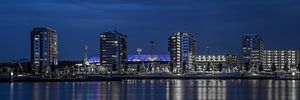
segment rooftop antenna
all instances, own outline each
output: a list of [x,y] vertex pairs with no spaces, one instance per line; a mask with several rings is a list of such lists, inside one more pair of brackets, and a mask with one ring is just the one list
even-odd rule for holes
[[150,58],[152,62],[153,58],[153,51],[155,44],[155,42],[154,41],[150,41],[150,53],[151,55],[149,56],[152,58]]
[[140,56],[142,52],[142,48],[137,48],[137,52]]
[[138,54],[138,59],[140,59],[142,51],[143,51],[142,48],[137,48],[136,50]]
[[209,47],[207,43],[206,42],[205,46],[207,54],[208,56],[209,54]]
[[85,45],[84,50],[84,60],[83,65],[85,69],[86,70],[88,63],[88,55],[87,50],[88,52],[88,47],[89,46]]

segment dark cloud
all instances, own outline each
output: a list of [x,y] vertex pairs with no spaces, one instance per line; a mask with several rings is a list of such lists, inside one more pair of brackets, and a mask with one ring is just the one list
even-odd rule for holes
[[0,45],[7,48],[0,48],[0,54],[1,60],[25,58],[29,58],[29,33],[32,27],[39,26],[46,26],[51,27],[57,30],[59,34],[60,59],[81,59],[83,46],[87,44],[90,48],[89,53],[92,56],[98,55],[99,43],[98,38],[99,32],[113,30],[115,26],[119,31],[128,35],[129,39],[129,50],[131,54],[135,53],[135,48],[141,47],[144,48],[145,53],[149,52],[148,47],[148,41],[153,40],[157,42],[156,53],[167,54],[167,38],[170,32],[184,31],[193,33],[197,37],[198,43],[199,53],[204,53],[204,44],[210,44],[212,52],[216,53],[233,52],[240,53],[240,48],[241,44],[240,39],[243,32],[259,33],[265,38],[266,48],[277,49],[299,49],[298,40],[300,30],[299,27],[300,9],[300,0],[5,0],[0,2]]

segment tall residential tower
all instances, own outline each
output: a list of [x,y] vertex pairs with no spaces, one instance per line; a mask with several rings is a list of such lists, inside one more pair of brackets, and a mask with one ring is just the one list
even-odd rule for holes
[[262,38],[257,34],[244,34],[242,40],[242,51],[243,63],[248,63],[252,65],[257,65],[262,64],[263,60],[264,50],[264,43]]
[[104,32],[100,33],[100,59],[101,59],[100,63],[103,67],[107,68],[108,71],[119,71],[126,70],[127,68],[127,36],[123,34],[116,31],[112,31],[114,32]]
[[192,34],[183,32],[178,32],[174,33],[171,33],[171,34],[168,39],[168,50],[170,55],[171,61],[170,68],[171,72],[176,73],[183,73],[195,69],[192,67],[195,67],[196,48],[196,40]]
[[54,66],[58,65],[58,49],[57,36],[57,31],[49,28],[42,27],[38,27],[40,28],[33,28],[33,30],[31,32],[31,59],[32,69],[33,73],[37,74],[38,73],[46,73],[50,71],[49,69]]

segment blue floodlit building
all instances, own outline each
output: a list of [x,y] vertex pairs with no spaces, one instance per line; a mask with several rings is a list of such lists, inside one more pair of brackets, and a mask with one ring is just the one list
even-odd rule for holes
[[162,62],[166,61],[166,62],[170,61],[170,56],[168,55],[152,55],[152,58],[151,55],[129,55],[128,58],[128,62],[149,62],[162,61]]
[[[153,60],[151,60],[151,55],[128,55],[127,63],[128,61],[129,63],[132,62],[169,62],[170,60],[170,56],[168,55],[152,55]],[[91,57],[88,59],[88,63],[91,64],[99,64],[101,61],[100,57]]]
[[31,32],[31,58],[32,70],[34,74],[48,72],[50,71],[50,67],[58,65],[58,47],[57,38],[57,34],[56,30],[51,29],[42,27],[43,28],[33,28],[33,30]]
[[[154,71],[169,72],[169,68],[170,56],[168,55],[134,55],[128,55],[127,63],[128,69],[127,73],[128,72],[150,72]],[[88,59],[88,62],[91,64],[100,64],[101,60],[99,57],[92,57]]]

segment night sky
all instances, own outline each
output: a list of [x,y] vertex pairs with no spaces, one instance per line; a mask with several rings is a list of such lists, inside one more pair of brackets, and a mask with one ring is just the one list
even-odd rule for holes
[[296,50],[300,49],[299,41],[300,31],[300,0],[144,0],[52,0],[1,0],[0,7],[0,62],[16,59],[30,58],[30,30],[34,27],[46,26],[57,30],[59,41],[59,60],[81,60],[83,56],[83,51],[84,45],[89,45],[89,56],[99,56],[99,36],[100,32],[114,30],[115,26],[118,31],[127,35],[128,39],[129,54],[136,54],[136,48],[143,48],[145,53],[149,53],[149,41],[156,41],[155,54],[168,54],[167,49],[167,38],[170,33],[180,31],[193,33],[198,42],[198,53],[205,53],[205,44],[209,45],[211,53],[218,54],[229,52],[233,52],[240,55],[241,51],[241,38],[243,33],[256,33],[263,36],[266,49],[292,49]]

